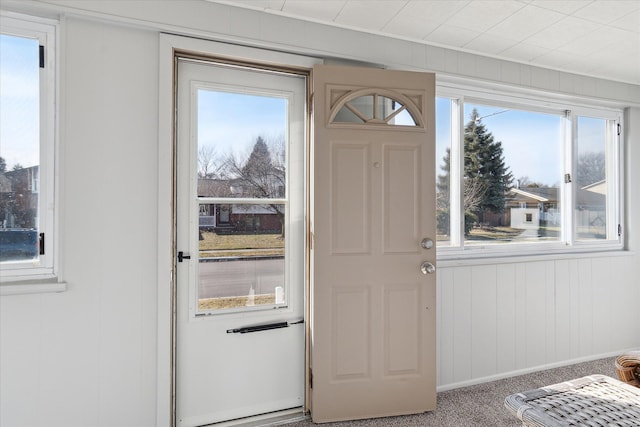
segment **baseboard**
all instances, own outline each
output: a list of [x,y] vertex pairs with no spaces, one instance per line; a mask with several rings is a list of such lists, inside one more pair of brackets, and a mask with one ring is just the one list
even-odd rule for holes
[[640,350],[640,348],[632,348],[613,352],[565,360],[553,363],[526,368],[497,374],[483,377],[476,378],[449,384],[442,384],[437,386],[437,392],[442,392],[459,388],[466,387],[499,380],[540,371],[562,367],[611,357],[615,357],[627,351]]

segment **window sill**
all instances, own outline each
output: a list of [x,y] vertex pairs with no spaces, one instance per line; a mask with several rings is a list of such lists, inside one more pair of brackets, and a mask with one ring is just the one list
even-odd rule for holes
[[26,281],[24,282],[8,282],[10,283],[0,285],[0,296],[36,294],[49,293],[56,293],[65,292],[67,289],[67,282],[47,281]]
[[570,259],[591,258],[618,257],[633,256],[637,253],[627,250],[613,250],[607,251],[602,250],[598,251],[574,251],[543,253],[513,254],[509,255],[505,254],[486,254],[486,256],[473,256],[465,257],[446,255],[442,256],[439,252],[437,261],[439,267],[451,267],[481,265],[494,264],[502,264],[541,261]]

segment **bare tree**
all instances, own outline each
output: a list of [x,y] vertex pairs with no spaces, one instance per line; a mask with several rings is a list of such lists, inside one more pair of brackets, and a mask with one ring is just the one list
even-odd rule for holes
[[583,187],[604,180],[606,175],[606,157],[604,151],[597,152],[587,152],[583,153],[578,157],[577,174],[577,182],[580,187]]
[[223,167],[223,165],[216,153],[215,147],[211,145],[204,145],[199,147],[197,155],[198,176],[201,178],[219,178]]
[[483,201],[486,190],[486,184],[482,182],[482,180],[477,177],[464,177],[464,207],[465,211],[476,211]]
[[516,180],[519,189],[520,188],[545,188],[549,186],[542,183],[533,181],[527,176],[522,176]]
[[[258,136],[251,153],[246,161],[242,161],[236,156],[231,154],[224,160],[222,176],[232,183],[234,194],[242,197],[272,199],[285,197],[286,166],[284,155],[284,149],[273,156],[264,137]],[[270,203],[267,199],[265,204],[272,212],[276,214],[282,226],[282,232],[284,236],[284,223],[285,217],[284,206],[276,203]],[[271,146],[278,147],[276,140],[276,145]]]

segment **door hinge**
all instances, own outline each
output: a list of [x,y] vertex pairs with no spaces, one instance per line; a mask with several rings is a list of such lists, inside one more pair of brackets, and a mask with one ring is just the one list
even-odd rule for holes
[[622,228],[621,224],[618,224],[618,236],[619,238],[622,234]]
[[45,68],[45,47],[42,45],[40,45],[39,48],[39,67],[41,68]]
[[572,181],[571,176],[572,175],[568,173],[564,175],[564,182],[567,183],[571,183]]
[[309,369],[309,388],[312,389],[313,389],[313,374],[312,369]]
[[39,236],[39,254],[41,255],[45,255],[45,233],[40,233]]
[[617,136],[620,136],[621,134],[621,124],[619,123],[617,123]]

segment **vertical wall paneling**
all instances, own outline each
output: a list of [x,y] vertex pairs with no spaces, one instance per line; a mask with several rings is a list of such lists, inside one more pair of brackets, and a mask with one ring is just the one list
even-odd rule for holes
[[496,265],[488,266],[476,266],[472,268],[471,299],[471,339],[472,357],[471,372],[474,377],[484,377],[496,374],[497,324],[497,293]]
[[516,357],[516,369],[522,369],[526,367],[526,363],[527,347],[529,338],[526,335],[525,327],[526,327],[527,314],[529,310],[526,292],[526,264],[515,264],[515,276],[514,280],[515,296],[514,304],[516,313],[515,322],[516,333],[514,342]]
[[593,309],[592,321],[593,339],[593,353],[600,354],[606,352],[606,349],[611,348],[611,332],[612,324],[611,285],[618,280],[618,276],[617,272],[612,270],[610,257],[601,259],[593,259],[592,264]]
[[473,352],[471,337],[473,330],[472,308],[473,304],[472,295],[472,267],[459,267],[453,273],[453,287],[452,291],[453,305],[452,317],[453,325],[453,353],[450,360],[454,363],[453,376],[453,382],[459,382],[472,377],[472,370],[471,359],[476,356]]
[[560,260],[555,263],[555,292],[554,296],[555,300],[555,328],[554,341],[556,357],[560,360],[567,360],[572,358],[571,345],[572,332],[571,329],[571,293],[569,261],[565,260]]
[[522,331],[526,339],[525,346],[526,350],[524,362],[525,366],[535,366],[544,364],[545,360],[546,346],[545,326],[546,320],[546,312],[547,306],[545,296],[545,281],[546,277],[545,272],[546,262],[534,262],[525,265],[524,288],[525,286],[525,326]]
[[549,304],[548,301],[556,301],[556,263],[553,261],[546,261],[544,271],[545,275],[544,282],[545,292],[544,296],[545,300],[545,336],[546,340],[545,351],[545,362],[551,360],[556,360],[556,330],[555,330],[557,322],[556,315],[555,304]]
[[640,336],[637,313],[633,298],[640,294],[640,289],[631,278],[635,267],[630,261],[630,256],[601,257],[490,264],[478,266],[440,266],[439,271],[438,306],[439,314],[439,386],[444,389],[591,358],[610,356],[631,348],[638,348]]
[[516,328],[516,315],[518,308],[515,303],[516,299],[515,272],[515,264],[501,264],[496,266],[496,370],[514,371],[516,368],[516,348],[514,344],[516,336],[519,332]]
[[437,274],[437,308],[438,324],[437,331],[438,337],[437,341],[438,361],[438,384],[450,384],[454,383],[454,377],[455,365],[451,363],[454,353],[454,299],[453,295],[454,285],[453,268],[440,268]]
[[592,262],[588,259],[580,259],[578,262],[578,284],[577,288],[578,294],[578,299],[580,306],[580,311],[578,319],[579,329],[578,337],[579,341],[578,351],[580,356],[592,354],[593,348],[593,309],[595,301],[593,295],[593,281]]

